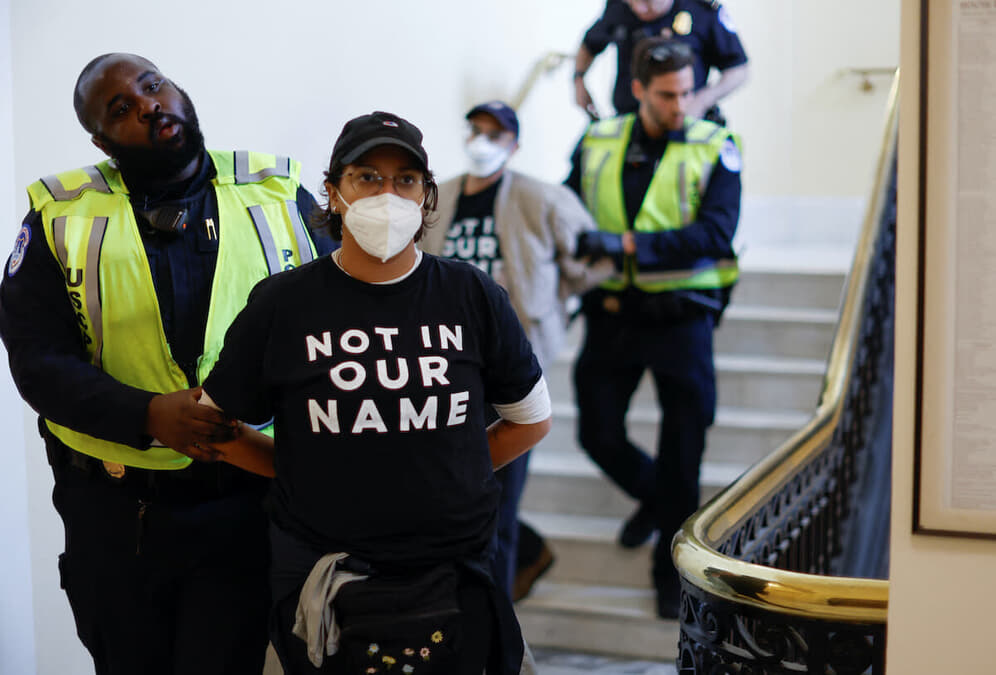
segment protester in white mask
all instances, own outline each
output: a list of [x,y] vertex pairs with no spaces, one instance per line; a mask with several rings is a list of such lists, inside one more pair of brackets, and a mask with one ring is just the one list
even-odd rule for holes
[[518,120],[513,110],[505,104],[497,101],[477,106],[467,115],[468,125],[468,137],[464,148],[468,159],[468,175],[470,184],[466,191],[473,194],[500,180],[506,162],[518,148]]
[[[351,205],[340,194],[339,199],[348,208],[344,218],[349,233],[364,252],[385,262],[392,258],[406,248],[422,225],[422,205],[390,192],[383,192],[374,196],[362,197]],[[353,179],[369,190],[381,180],[374,169],[360,169]],[[415,182],[422,179],[411,177],[412,185],[402,184],[394,189],[415,189]]]
[[468,174],[474,178],[489,179],[499,175],[508,159],[517,147],[514,138],[510,139],[511,132],[499,129],[489,132],[498,136],[494,140],[476,124],[472,124],[471,137],[464,148],[469,161]]
[[[204,384],[205,401],[250,424],[273,417],[275,436],[272,440],[243,427],[238,440],[216,449],[221,459],[274,478],[269,505],[272,562],[270,636],[286,675],[382,672],[471,675],[487,672],[517,673],[526,666],[520,629],[511,603],[491,577],[489,560],[500,490],[494,471],[535,445],[549,429],[551,408],[543,373],[505,292],[489,277],[465,264],[422,253],[415,245],[438,198],[419,130],[407,120],[380,111],[348,121],[334,147],[325,183],[329,204],[324,214],[333,236],[341,236],[343,246],[331,255],[273,277],[274,283],[257,285],[230,329],[216,366]],[[491,424],[489,415],[497,409],[501,418]]]
[[[519,146],[519,120],[514,110],[502,101],[490,101],[473,107],[466,115],[470,131],[465,146],[469,170],[439,186],[438,222],[428,230],[419,245],[426,252],[471,263],[487,273],[508,291],[510,300],[543,368],[547,371],[562,344],[567,322],[566,295],[587,290],[611,272],[610,263],[596,270],[574,259],[578,234],[594,228],[594,223],[576,195],[564,186],[543,182],[505,167]],[[497,473],[502,487],[497,533],[495,577],[514,601],[527,595],[536,579],[553,564],[553,553],[540,536],[526,524],[518,521],[517,513],[527,474],[527,454]]]
[[349,275],[368,270],[381,281],[398,277],[397,272],[409,272],[418,260],[415,244],[422,236],[426,215],[434,209],[437,201],[437,187],[427,165],[427,156],[421,145],[421,133],[412,125],[388,113],[375,113],[354,119],[347,124],[335,145],[324,185],[329,199],[324,217],[332,237],[342,239],[342,248],[333,254],[334,261]]

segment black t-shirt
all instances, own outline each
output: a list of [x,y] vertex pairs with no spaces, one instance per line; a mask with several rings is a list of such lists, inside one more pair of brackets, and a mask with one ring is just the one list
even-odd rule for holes
[[347,276],[329,256],[260,282],[230,328],[219,360],[204,388],[225,412],[254,424],[275,417],[276,475],[269,501],[270,514],[277,525],[320,551],[344,551],[374,563],[418,563],[481,554],[492,535],[499,489],[494,478],[487,446],[485,420],[488,404],[510,404],[527,396],[542,374],[504,291],[473,266],[425,255],[415,272],[396,284],[372,285]]
[[499,241],[495,227],[494,212],[494,205],[501,178],[485,189],[472,195],[460,194],[452,221],[448,226],[446,236],[441,253],[442,257],[460,260],[473,264],[503,285],[503,267]]
[[632,94],[630,65],[633,51],[637,43],[644,38],[661,36],[671,38],[687,44],[696,56],[694,71],[694,87],[697,91],[706,84],[711,68],[722,70],[747,63],[748,59],[729,14],[724,7],[714,8],[708,3],[697,0],[675,0],[671,9],[663,15],[649,22],[641,22],[623,0],[608,0],[603,14],[586,32],[582,42],[592,54],[597,55],[613,42],[617,48],[617,77],[613,94],[613,104],[618,114],[636,111],[638,104]]

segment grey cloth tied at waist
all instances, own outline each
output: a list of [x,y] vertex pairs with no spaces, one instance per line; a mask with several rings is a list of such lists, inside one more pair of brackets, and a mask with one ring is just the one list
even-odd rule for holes
[[316,668],[322,666],[325,655],[331,656],[337,653],[339,646],[340,628],[336,621],[332,602],[339,590],[344,584],[365,579],[368,576],[337,568],[338,564],[349,556],[345,553],[331,553],[325,555],[316,563],[302,586],[295,615],[295,622],[292,632],[306,642],[309,660]]

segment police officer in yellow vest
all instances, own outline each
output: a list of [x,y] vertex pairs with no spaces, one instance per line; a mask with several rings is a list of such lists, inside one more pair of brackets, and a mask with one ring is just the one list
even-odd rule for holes
[[21,227],[0,288],[0,332],[8,350],[13,377],[24,399],[36,410],[55,478],[53,501],[64,522],[66,542],[58,565],[80,638],[93,657],[97,674],[261,673],[266,645],[268,543],[260,500],[267,486],[265,480],[211,459],[210,443],[234,437],[237,424],[198,402],[199,388],[218,356],[228,324],[242,308],[253,285],[268,275],[308,262],[318,253],[305,223],[316,202],[299,184],[299,164],[285,157],[249,152],[207,152],[190,97],[147,60],[131,54],[105,54],[88,63],[77,80],[74,102],[79,120],[109,161],[40,179],[28,188],[31,209]]
[[[698,506],[700,464],[707,428],[713,423],[716,403],[712,332],[738,274],[732,244],[740,209],[740,153],[736,139],[721,126],[687,117],[684,111],[693,88],[693,54],[684,44],[653,37],[638,44],[633,53],[633,93],[639,102],[638,112],[591,124],[575,152],[572,172],[566,183],[578,192],[597,222],[599,232],[582,234],[578,255],[611,256],[618,274],[582,298],[587,332],[574,372],[579,418],[578,438],[582,447],[615,483],[640,503],[638,509],[625,523],[618,537],[621,546],[640,547],[658,530],[653,569],[659,616],[672,619],[678,614],[679,582],[669,554],[672,535]],[[626,434],[625,417],[633,392],[648,369],[656,386],[661,413],[656,459],[637,447]]]

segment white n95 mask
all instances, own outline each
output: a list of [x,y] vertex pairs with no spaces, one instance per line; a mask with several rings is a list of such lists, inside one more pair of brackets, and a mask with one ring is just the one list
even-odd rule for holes
[[348,208],[343,217],[345,226],[361,248],[368,254],[385,262],[402,251],[413,238],[422,223],[422,205],[388,191],[377,195],[356,200],[351,204],[339,196]]
[[477,177],[486,177],[492,175],[500,169],[511,154],[510,149],[492,142],[483,134],[478,134],[465,144],[465,151],[469,161],[468,174]]

